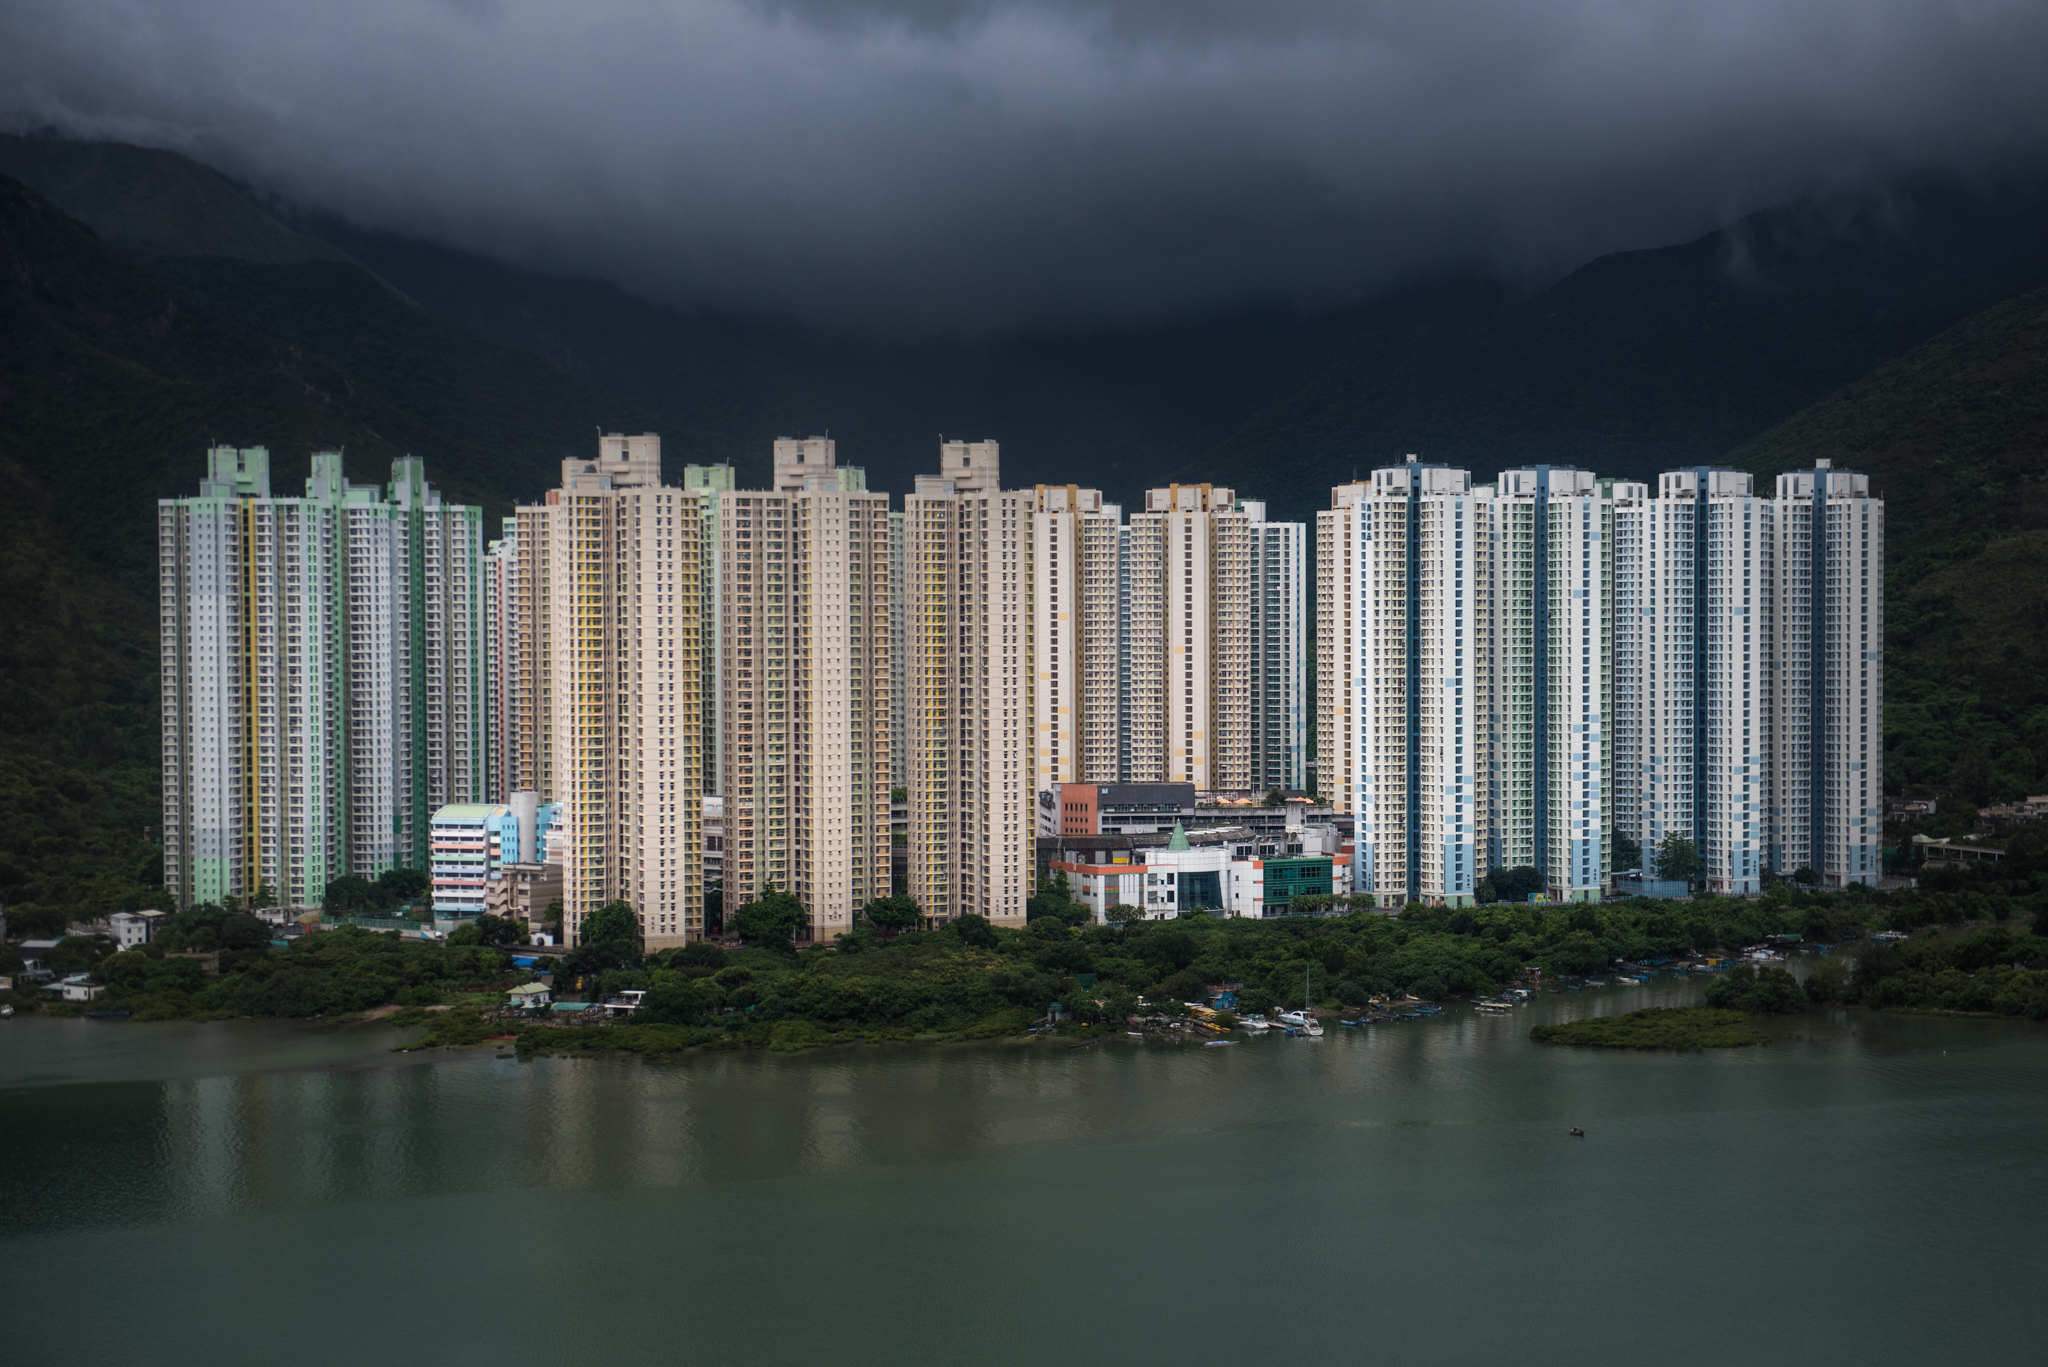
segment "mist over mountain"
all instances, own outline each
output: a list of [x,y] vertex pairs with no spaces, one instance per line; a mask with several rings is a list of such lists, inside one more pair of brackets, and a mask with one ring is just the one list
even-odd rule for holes
[[124,0],[17,0],[0,11],[0,85],[16,125],[184,150],[265,192],[383,231],[563,274],[600,276],[664,303],[905,336],[1001,336],[1032,328],[1102,328],[1260,308],[1325,311],[1448,274],[1545,284],[1600,254],[1687,240],[1777,203],[1942,174],[1977,184],[2039,165],[2048,137],[2048,8],[2018,0],[1873,0],[1855,4],[1682,0],[1445,0],[1422,7],[1355,0],[585,0],[380,0],[283,6],[239,0],[144,6]]

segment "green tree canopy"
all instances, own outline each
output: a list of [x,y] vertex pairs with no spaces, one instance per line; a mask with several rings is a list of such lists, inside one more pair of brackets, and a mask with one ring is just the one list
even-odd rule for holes
[[323,899],[323,909],[330,913],[348,912],[369,909],[377,905],[377,890],[370,882],[356,875],[345,875],[332,881],[327,885]]
[[1073,901],[1070,887],[1065,871],[1060,871],[1050,880],[1042,880],[1026,905],[1027,922],[1044,917],[1053,917],[1070,927],[1093,919],[1087,906]]
[[1690,840],[1674,833],[1666,836],[1658,849],[1657,868],[1658,877],[1665,880],[1690,882],[1700,877],[1704,868],[1696,845]]
[[423,871],[407,868],[392,868],[384,871],[377,880],[378,905],[394,906],[411,901],[427,891],[432,886],[429,878]]
[[977,914],[967,913],[953,920],[949,927],[964,945],[979,948],[995,948],[1000,940],[990,922]]
[[744,942],[751,945],[788,945],[792,939],[810,920],[800,900],[768,883],[758,898],[734,909],[728,918],[728,926],[740,935]]
[[622,901],[614,901],[604,905],[585,919],[580,936],[582,943],[594,945],[626,941],[637,941],[640,937],[639,919],[630,905]]
[[1489,873],[1486,880],[1492,886],[1496,900],[1504,902],[1525,902],[1529,895],[1543,892],[1545,884],[1542,873],[1531,865],[1512,868],[1496,868]]
[[1144,907],[1121,903],[1117,903],[1106,908],[1104,915],[1106,921],[1114,925],[1126,925],[1133,922],[1143,921],[1146,917]]
[[870,924],[891,934],[919,926],[923,919],[922,909],[915,899],[907,895],[895,895],[871,901],[863,910],[862,914]]

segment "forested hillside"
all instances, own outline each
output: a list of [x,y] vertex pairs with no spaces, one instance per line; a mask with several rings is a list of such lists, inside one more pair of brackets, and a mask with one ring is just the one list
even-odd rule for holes
[[2027,294],[1967,320],[1735,451],[1733,462],[1764,477],[1823,458],[1870,473],[1887,500],[1886,749],[1888,786],[1939,785],[1980,803],[2048,792],[2048,289]]
[[0,886],[4,904],[133,905],[136,885],[153,882],[154,850],[144,836],[159,820],[155,598],[155,499],[193,490],[209,443],[269,444],[281,486],[303,479],[311,449],[342,446],[353,479],[385,479],[391,458],[409,451],[426,457],[432,477],[453,495],[501,511],[546,482],[560,450],[583,444],[597,423],[637,417],[534,358],[433,317],[351,262],[317,257],[293,263],[143,257],[119,252],[22,185],[0,177],[0,606]]

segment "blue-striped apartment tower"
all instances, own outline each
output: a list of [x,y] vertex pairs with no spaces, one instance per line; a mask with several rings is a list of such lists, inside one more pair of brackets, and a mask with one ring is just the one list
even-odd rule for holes
[[1881,877],[1884,505],[1863,473],[1835,469],[1824,459],[1814,469],[1779,475],[1775,488],[1777,661],[1775,693],[1776,727],[1771,759],[1774,790],[1768,837],[1772,862],[1781,875],[1810,868],[1828,888]]
[[1771,782],[1774,504],[1754,494],[1752,475],[1729,468],[1699,467],[1662,473],[1645,527],[1642,592],[1642,678],[1639,691],[1640,749],[1636,797],[1645,864],[1654,869],[1658,847],[1675,834],[1694,843],[1703,863],[1700,886],[1719,893],[1757,892],[1765,859],[1765,829]]
[[[1644,696],[1649,603],[1646,592],[1651,568],[1647,555],[1647,541],[1654,502],[1649,484],[1602,479],[1601,486],[1609,528],[1611,573],[1609,653],[1610,701],[1605,714],[1607,749],[1605,794],[1611,835],[1625,835],[1640,845],[1643,839],[1641,792],[1644,750]],[[1609,851],[1618,872],[1636,871],[1638,860],[1622,860]]]
[[1250,789],[1300,791],[1306,784],[1308,698],[1305,692],[1305,578],[1306,525],[1267,521],[1264,501],[1240,499],[1238,507],[1247,514],[1249,594]]
[[1610,493],[1592,472],[1565,466],[1540,465],[1503,471],[1493,485],[1479,489],[1478,555],[1488,575],[1479,648],[1478,689],[1485,704],[1484,853],[1489,868],[1535,867],[1553,900],[1597,901],[1608,881],[1610,858],[1608,721],[1614,703],[1611,673],[1613,533]]
[[1349,680],[1351,733],[1344,759],[1356,829],[1355,887],[1389,906],[1412,902],[1470,906],[1478,876],[1475,832],[1480,819],[1482,746],[1479,633],[1484,565],[1476,547],[1481,520],[1468,472],[1410,459],[1402,465],[1378,469],[1358,492],[1349,518],[1324,520],[1323,526],[1348,526],[1352,544],[1340,570],[1350,582],[1336,597],[1352,606],[1339,673]]

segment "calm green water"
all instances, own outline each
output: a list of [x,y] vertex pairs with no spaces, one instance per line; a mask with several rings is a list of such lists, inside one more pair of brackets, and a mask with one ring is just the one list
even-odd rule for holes
[[1097,1363],[1379,1361],[1563,1363],[2035,1363],[2045,1358],[2048,1028],[1845,1014],[1790,1023],[1770,1048],[1685,1056],[1586,1053],[1529,1044],[1535,1020],[1676,999],[1677,986],[1553,997],[1501,1020],[1454,1011],[1440,1021],[1216,1049],[1117,1042],[1092,1048],[985,1046],[617,1062],[503,1060],[479,1053],[393,1061],[390,1031],[13,1020],[0,1026],[0,1305],[15,1360],[84,1363]]

